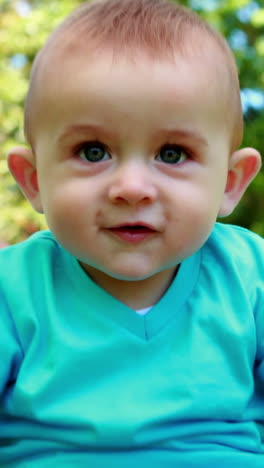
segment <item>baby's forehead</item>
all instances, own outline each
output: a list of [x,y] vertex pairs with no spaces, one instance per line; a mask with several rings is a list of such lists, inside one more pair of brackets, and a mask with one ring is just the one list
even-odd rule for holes
[[[223,102],[228,100],[229,77],[215,51],[210,52],[207,47],[206,53],[201,47],[184,54],[178,52],[169,57],[153,57],[144,50],[138,50],[115,53],[110,47],[96,51],[88,51],[85,47],[75,48],[74,52],[64,43],[63,47],[49,47],[41,59],[35,78],[35,95],[37,104],[45,97],[52,103],[55,96],[57,100],[75,93],[76,98],[81,96],[75,85],[76,80],[84,79],[91,92],[95,90],[94,94],[97,95],[99,88],[104,92],[104,87],[109,90],[112,81],[116,78],[119,82],[123,75],[124,89],[129,94],[132,87],[137,86],[137,79],[144,81],[148,80],[150,89],[156,87],[156,92],[161,95],[167,85],[167,75],[173,76],[171,94],[175,83],[184,82],[186,90],[191,89],[198,93],[203,92],[205,98],[209,96],[214,100],[220,95]],[[122,96],[126,99],[125,91]]]
[[[70,79],[74,80],[74,71],[83,69],[85,74],[89,67],[96,67],[98,62],[110,57],[112,71],[124,64],[134,67],[133,73],[140,73],[139,64],[154,62],[161,68],[172,64],[171,70],[178,73],[180,63],[187,64],[191,79],[195,82],[197,73],[200,69],[203,74],[208,86],[203,88],[203,92],[217,96],[221,95],[223,101],[229,102],[234,92],[231,85],[232,79],[230,68],[224,53],[217,41],[209,40],[207,32],[199,33],[194,37],[189,37],[182,47],[175,45],[175,49],[169,49],[165,55],[157,51],[154,55],[152,49],[137,46],[119,47],[110,43],[103,44],[95,41],[87,42],[82,35],[74,34],[72,28],[64,28],[53,35],[41,51],[37,59],[33,70],[26,114],[26,129],[30,127],[29,123],[30,119],[29,106],[39,105],[41,96],[47,85],[52,90],[55,82],[59,91],[58,83],[61,79],[60,85],[70,84]],[[54,98],[55,93],[49,92]]]
[[230,74],[230,66],[224,52],[217,42],[212,40],[208,41],[208,34],[205,32],[200,32],[193,37],[189,36],[188,40],[181,44],[175,43],[175,47],[161,50],[153,50],[146,46],[134,44],[127,44],[122,47],[121,44],[103,43],[98,39],[91,41],[85,40],[82,34],[75,32],[71,28],[65,29],[54,35],[50,39],[40,52],[34,65],[31,80],[32,83],[38,76],[59,72],[61,68],[69,68],[74,62],[78,62],[80,66],[86,66],[90,62],[94,64],[105,56],[111,56],[112,60],[112,66],[120,62],[134,64],[137,68],[138,62],[143,62],[148,63],[152,61],[159,63],[160,67],[168,63],[175,65],[175,70],[180,61],[188,63],[190,67],[197,68],[202,67],[206,68],[208,74],[214,74],[217,81],[222,82],[224,76]]

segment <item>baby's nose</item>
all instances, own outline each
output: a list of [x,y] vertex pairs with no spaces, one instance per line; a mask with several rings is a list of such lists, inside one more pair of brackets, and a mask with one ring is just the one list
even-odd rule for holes
[[125,202],[129,204],[148,203],[153,203],[157,196],[157,188],[155,184],[150,170],[140,165],[130,165],[124,168],[120,168],[115,175],[109,189],[109,199],[114,203]]

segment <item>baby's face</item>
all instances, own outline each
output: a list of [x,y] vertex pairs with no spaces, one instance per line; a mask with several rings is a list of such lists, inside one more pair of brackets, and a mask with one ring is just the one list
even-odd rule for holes
[[180,58],[173,63],[137,58],[134,63],[125,60],[112,61],[110,55],[91,60],[82,56],[60,63],[42,88],[38,112],[39,121],[35,127],[35,149],[42,206],[51,229],[62,245],[81,261],[86,270],[96,269],[116,278],[131,280],[144,279],[171,268],[200,248],[210,234],[221,205],[227,177],[230,136],[225,124],[224,100],[214,83],[215,78],[202,68]]

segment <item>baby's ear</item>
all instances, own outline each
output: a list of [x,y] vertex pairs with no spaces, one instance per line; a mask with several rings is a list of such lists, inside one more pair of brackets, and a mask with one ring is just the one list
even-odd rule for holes
[[260,170],[261,164],[261,157],[258,151],[252,148],[243,148],[233,153],[230,158],[226,188],[219,212],[219,216],[229,216],[239,202],[248,186]]
[[43,212],[42,207],[39,190],[37,177],[37,173],[35,165],[35,159],[31,149],[23,147],[16,147],[9,151],[7,158],[9,170],[15,179],[18,184],[20,188],[31,204],[32,206],[37,212],[41,213]]

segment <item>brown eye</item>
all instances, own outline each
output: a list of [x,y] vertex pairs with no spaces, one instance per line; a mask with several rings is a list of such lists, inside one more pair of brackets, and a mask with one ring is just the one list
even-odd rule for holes
[[158,160],[163,162],[167,164],[178,164],[184,162],[188,157],[188,156],[185,150],[179,146],[173,145],[167,145],[163,147],[162,147],[157,157]]
[[106,149],[104,145],[100,143],[95,142],[93,143],[86,143],[81,146],[78,150],[78,154],[82,160],[93,163],[101,162],[111,158],[110,154],[109,153]]

